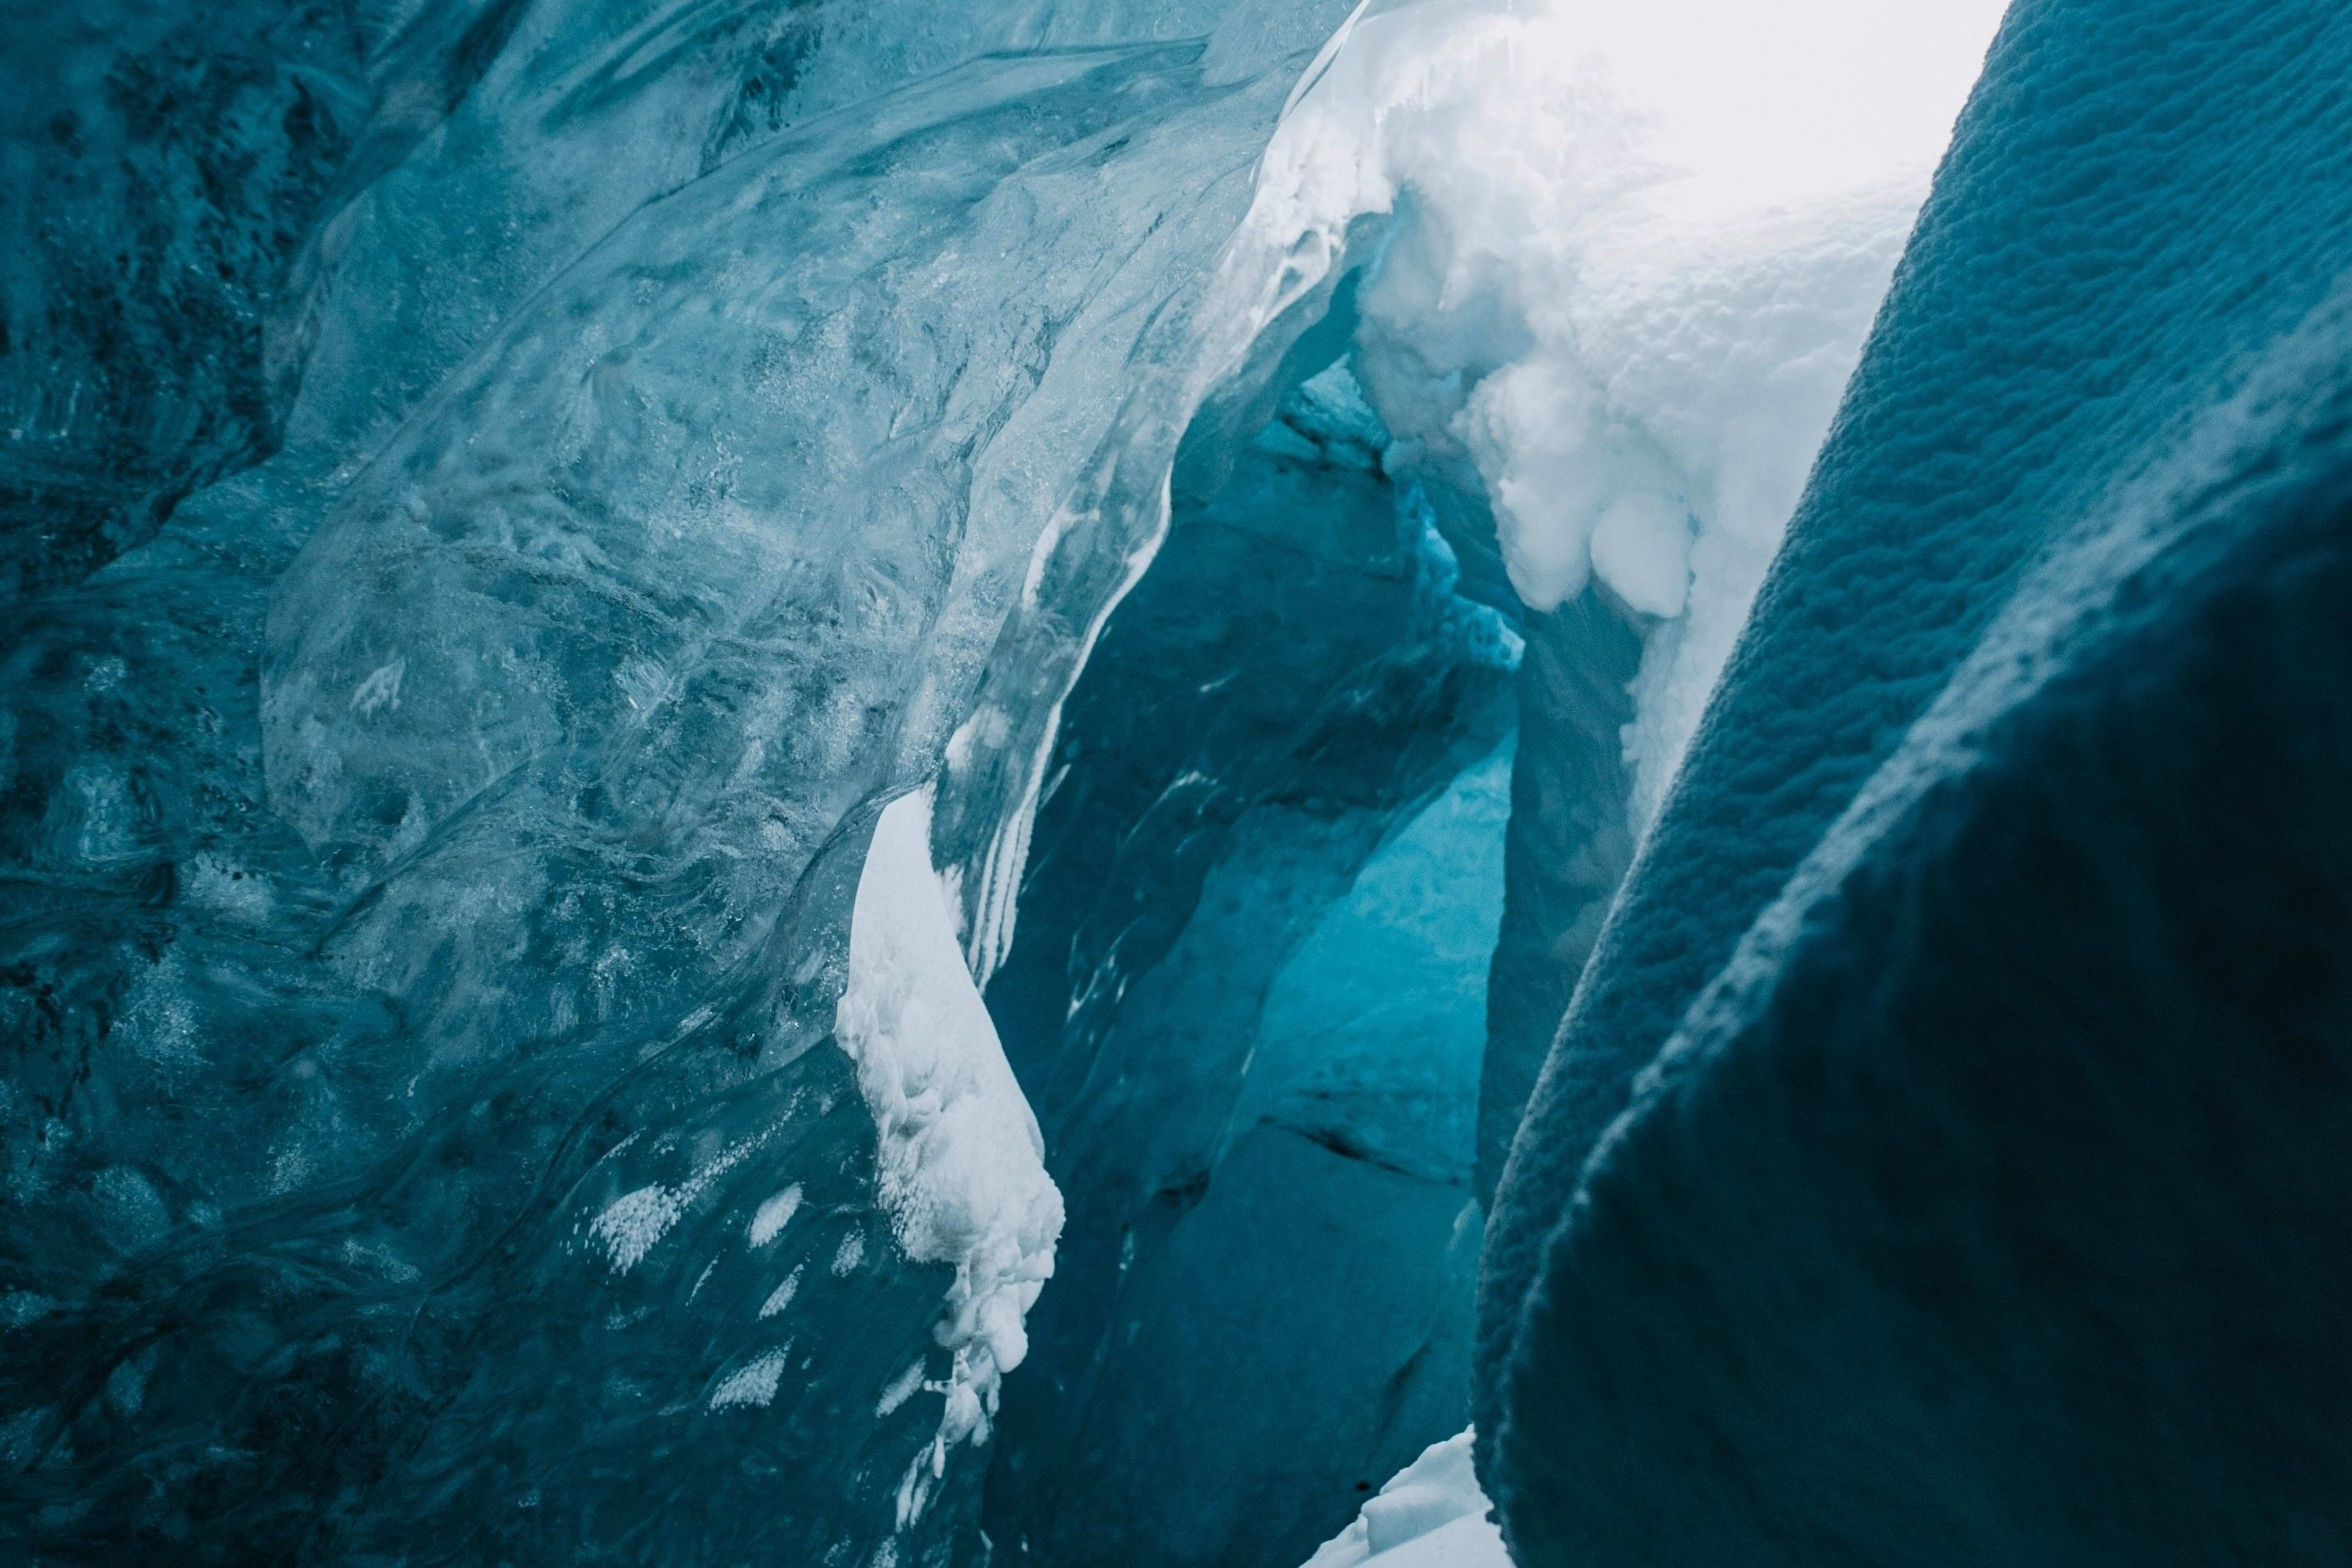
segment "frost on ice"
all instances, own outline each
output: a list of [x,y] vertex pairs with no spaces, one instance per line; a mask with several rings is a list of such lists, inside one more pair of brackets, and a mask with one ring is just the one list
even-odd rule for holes
[[764,1247],[776,1238],[803,1202],[803,1186],[796,1183],[761,1203],[754,1214],[748,1234],[749,1244],[754,1248]]
[[731,1406],[766,1407],[773,1401],[785,1368],[789,1347],[782,1347],[763,1353],[727,1376],[713,1392],[708,1405],[713,1412]]

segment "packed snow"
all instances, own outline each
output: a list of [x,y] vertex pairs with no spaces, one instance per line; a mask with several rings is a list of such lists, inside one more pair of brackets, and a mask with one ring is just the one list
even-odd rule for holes
[[1473,1470],[1473,1433],[1467,1431],[1428,1447],[1412,1464],[1389,1480],[1349,1525],[1316,1552],[1305,1568],[1510,1568],[1510,1562]]
[[879,1197],[901,1251],[916,1262],[953,1264],[957,1271],[937,1338],[953,1357],[950,1375],[938,1388],[947,1401],[929,1461],[935,1475],[956,1443],[986,1439],[1001,1378],[1025,1357],[1024,1315],[1050,1275],[1064,1214],[1060,1194],[1044,1167],[1041,1134],[961,953],[950,903],[929,858],[930,795],[928,789],[898,797],[879,815],[851,915],[848,983],[835,1012],[836,1039],[856,1064],[858,1086],[876,1123]]
[[1531,609],[1550,611],[1593,582],[1651,628],[1626,743],[1637,826],[1654,813],[1793,509],[2002,7],[1996,0],[1920,6],[1897,0],[1833,0],[1768,10],[1717,0],[1614,6],[1486,0],[1366,1],[1304,80],[1267,152],[1245,237],[1307,262],[1337,256],[1351,219],[1385,213],[1394,219],[1362,298],[1357,369],[1397,442],[1387,458],[1391,474],[1428,472],[1489,500],[1511,584]]

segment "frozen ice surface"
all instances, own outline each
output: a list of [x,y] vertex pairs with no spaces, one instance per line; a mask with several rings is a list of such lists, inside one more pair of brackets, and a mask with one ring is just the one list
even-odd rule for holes
[[337,5],[231,4],[191,7],[173,0],[98,0],[70,7],[10,6],[0,70],[0,600],[77,579],[149,536],[188,493],[268,454],[280,439],[289,386],[264,350],[277,283],[309,230],[328,212],[368,105],[362,41],[372,28]]
[[[214,180],[204,197],[285,226],[262,248],[288,268],[209,363],[130,306],[28,363],[68,366],[42,396],[129,387],[139,364],[175,366],[186,407],[265,384],[268,431],[108,460],[130,484],[30,575],[5,650],[6,1026],[23,1047],[5,1098],[8,1288],[29,1303],[5,1361],[12,1545],[94,1562],[197,1549],[230,1557],[884,1561],[971,1549],[982,1464],[940,1438],[974,1434],[1051,1247],[1051,1197],[954,942],[1003,924],[1029,770],[1087,637],[1163,528],[1166,470],[1200,396],[1240,365],[1282,295],[1265,265],[1217,268],[1280,100],[1337,16],[1297,6],[1019,6],[943,23],[927,8],[430,5],[370,18],[348,75],[242,12],[205,37],[68,34],[117,92],[157,47],[202,76],[251,32],[277,40],[258,100],[295,81],[346,120],[331,192],[270,205]],[[921,861],[929,898],[857,934],[856,895],[881,805],[930,780],[972,713],[940,788],[936,845],[891,816],[877,875]],[[279,158],[286,120],[238,98],[187,125],[213,151]],[[99,191],[83,239],[127,245],[147,209]],[[107,519],[263,456],[277,456],[131,526]],[[913,1007],[961,1021],[952,1051],[891,1034]],[[1013,1187],[961,1174],[1001,1170],[998,1133],[1027,1152]],[[139,233],[173,267],[211,266],[211,251]],[[988,1137],[926,1137],[930,1113]]]
[[[1355,1493],[1464,1419],[1484,963],[1510,908],[1499,859],[1504,769],[1568,752],[1596,789],[1511,840],[1521,883],[1564,820],[1605,847],[1538,904],[1602,896],[1640,805],[1615,776],[1623,716],[1507,744],[1523,605],[1595,571],[1604,584],[1536,633],[1545,673],[1579,614],[1610,691],[1709,605],[1704,505],[1643,467],[1589,520],[1489,506],[1548,458],[1504,395],[1568,352],[1529,303],[1601,251],[1587,186],[1496,230],[1455,320],[1423,299],[1471,219],[1517,203],[1508,158],[1544,144],[1614,157],[1620,120],[1475,120],[1516,101],[1510,47],[1554,23],[1455,5],[1361,8],[1342,41],[1339,4],[538,5],[432,0],[334,20],[311,8],[221,7],[205,26],[135,4],[27,34],[7,196],[43,223],[10,264],[5,500],[32,519],[7,661],[5,847],[28,917],[7,927],[10,1019],[30,1045],[7,1101],[10,1289],[28,1306],[5,1384],[26,1526],[41,1551],[123,1555],[193,1539],[229,1552],[726,1560],[751,1551],[877,1562],[972,1549],[982,1461],[952,1440],[996,1430],[988,1507],[1006,1554],[1113,1530],[1122,1548],[1304,1554]],[[1889,256],[1885,214],[1721,253],[1798,301],[1752,358],[1831,382]],[[1625,320],[1748,307],[1643,259]],[[1333,135],[1388,161],[1377,193],[1321,191]],[[1402,87],[1379,73],[1441,34],[1446,77]],[[1070,1202],[1055,1291],[1038,1298],[1057,1219],[1038,1143]],[[1154,1462],[1185,1474],[1139,1509],[1118,1478]],[[1758,470],[1801,462],[1803,396]]]
[[[2324,1016],[2336,870],[2333,491],[2345,24],[2325,6],[2024,0],[1907,254],[1904,240],[1993,18],[1988,4],[1602,6],[1453,0],[698,0],[115,4],[24,19],[1,66],[1,256],[0,1028],[17,1049],[0,1095],[0,1542],[27,1560],[1199,1566],[1355,1563],[1490,1568],[1499,1551],[1464,1438],[1483,1207],[1585,954],[1600,947],[1501,1194],[1489,1266],[1478,1443],[1521,1563],[1761,1563],[1790,1539],[1918,1560],[1897,1502],[1999,1558],[1979,1494],[2093,1562],[2145,1560],[2148,1538],[2072,1505],[2135,1493],[2046,1402],[2102,1342],[1964,1376],[1979,1402],[1887,1396],[1983,1285],[1985,1167],[2182,1144],[2175,1089],[2207,1110],[2182,1179],[2249,1147],[2274,1163],[2242,1213],[2188,1185],[2162,1202],[2296,1350],[2293,1395],[2230,1404],[2224,1303],[2122,1289],[2145,1259],[2054,1198],[2018,1256],[2087,1277],[2137,1365],[2188,1368],[2172,1404],[2224,1468],[2168,1471],[2148,1512],[2213,1560],[2294,1561],[2263,1522],[2303,1518],[2326,1561],[2328,1444],[2264,1424],[2339,1395],[2341,1315],[2263,1261],[2337,1246],[2305,1149],[2340,1147],[2326,1050],[2266,1058],[2233,996]],[[2196,802],[2181,767],[2301,836],[2304,882],[2258,834],[2179,862],[2070,831]],[[2180,977],[2183,1005],[2093,1027],[2049,953],[2111,980]],[[1846,1426],[1743,1368],[1816,1364]],[[1794,510],[1799,521],[1710,720],[1699,716]],[[2138,947],[2092,940],[2121,906],[2187,923]],[[1822,1496],[1825,1473],[1860,1497],[1831,1523],[1754,1512]],[[1979,1078],[1934,1047],[1988,1008]],[[2179,889],[2243,889],[2237,942]],[[1859,1273],[1839,1264],[1891,1235],[1945,1239]],[[2022,1103],[2068,1137],[1987,1137]],[[1720,1487],[1718,1436],[1773,1488]],[[2040,1425],[1955,1435],[1963,1405]],[[2181,806],[2174,847],[2234,828]]]
[[1480,1217],[1467,1190],[1485,997],[1483,961],[1499,918],[1512,637],[1493,613],[1457,594],[1458,571],[1414,492],[1390,483],[1376,459],[1387,438],[1337,354],[1351,323],[1343,300],[1278,378],[1275,406],[1236,417],[1237,444],[1195,433],[1174,470],[1171,528],[1151,568],[1112,615],[1062,714],[1013,947],[987,993],[1009,1056],[1031,1093],[1070,1213],[1054,1278],[1030,1316],[1031,1359],[1006,1384],[984,1523],[1014,1560],[1143,1564],[1294,1563],[1342,1523],[1360,1494],[1462,1421],[1470,1284]]

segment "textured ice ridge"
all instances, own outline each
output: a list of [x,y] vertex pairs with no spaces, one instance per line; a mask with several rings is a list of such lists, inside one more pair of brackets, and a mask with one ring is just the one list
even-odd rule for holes
[[2344,264],[2352,222],[2344,81],[2352,26],[2334,4],[2028,0],[2011,11],[1753,620],[1578,990],[1502,1179],[1481,1269],[1479,1465],[1517,1560],[1528,1568],[1885,1562],[2340,1562],[2352,1535],[2344,1428],[2352,1321],[2323,1260],[2347,1257],[2352,845],[2346,837],[2352,431]]

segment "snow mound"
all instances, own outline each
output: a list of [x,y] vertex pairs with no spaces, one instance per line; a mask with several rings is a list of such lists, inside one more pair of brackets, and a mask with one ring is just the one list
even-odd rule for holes
[[1393,220],[1360,299],[1358,368],[1396,442],[1388,467],[1486,498],[1510,585],[1530,609],[1548,613],[1595,584],[1652,630],[1626,742],[1636,822],[1647,821],[1675,769],[1801,492],[2002,7],[1996,0],[1919,7],[1889,0],[1843,0],[1768,11],[1711,0],[1614,7],[1487,0],[1366,1],[1303,82],[1265,155],[1246,235],[1298,257],[1335,257],[1352,220],[1377,213]]
[[987,1439],[1001,1378],[1026,1356],[1024,1316],[1050,1275],[1063,1220],[1062,1196],[1044,1167],[1042,1137],[962,956],[949,898],[929,858],[930,794],[927,789],[891,802],[877,822],[853,905],[848,982],[835,1014],[836,1040],[856,1064],[859,1089],[876,1122],[879,1198],[901,1250],[916,1262],[953,1264],[958,1272],[936,1337],[953,1355],[950,1376],[933,1387],[947,1402],[929,1460],[935,1475],[956,1443]]
[[1467,1431],[1428,1447],[1414,1462],[1388,1481],[1349,1527],[1317,1552],[1304,1568],[1354,1568],[1371,1563],[1382,1568],[1511,1568],[1498,1529],[1488,1517],[1490,1504],[1477,1484],[1473,1467],[1473,1432]]

